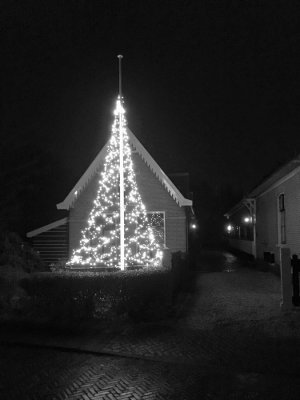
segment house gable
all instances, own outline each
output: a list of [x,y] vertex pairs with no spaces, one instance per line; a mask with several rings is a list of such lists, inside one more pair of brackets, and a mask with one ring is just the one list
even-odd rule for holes
[[[165,217],[165,233],[166,241],[165,245],[173,251],[186,251],[187,243],[186,235],[187,229],[187,225],[185,208],[180,206],[166,187],[163,180],[159,180],[154,170],[150,169],[146,159],[141,156],[140,152],[136,151],[132,155],[136,175],[137,183],[142,200],[145,205],[148,212],[163,212]],[[74,201],[70,209],[69,222],[70,231],[69,235],[70,239],[70,252],[79,245],[81,235],[81,231],[85,228],[89,214],[93,206],[93,202],[96,197],[103,164],[97,167],[97,171]]]
[[[128,138],[129,136],[129,142],[137,152],[170,194],[177,203],[181,206],[192,206],[192,201],[184,197],[169,178],[162,170],[156,162],[144,147],[138,140],[129,128],[127,128]],[[108,142],[107,143],[98,154],[92,163],[72,189],[65,199],[60,203],[56,204],[58,209],[70,209],[78,196],[99,170],[103,164],[107,150]]]
[[[130,143],[132,150],[132,155],[139,192],[148,212],[152,214],[157,212],[160,219],[160,229],[164,229],[164,245],[168,247],[171,252],[180,251],[187,252],[188,220],[189,214],[193,215],[192,201],[184,197],[168,176],[164,173],[155,161],[130,130],[127,128]],[[93,207],[93,203],[96,198],[100,179],[103,168],[108,146],[108,142],[100,152],[63,201],[56,206],[58,210],[68,210],[69,217],[60,220],[27,233],[27,237],[31,240],[35,249],[39,251],[47,263],[56,261],[63,258],[69,258],[73,250],[78,247],[81,237],[81,232],[86,226],[89,214]]]

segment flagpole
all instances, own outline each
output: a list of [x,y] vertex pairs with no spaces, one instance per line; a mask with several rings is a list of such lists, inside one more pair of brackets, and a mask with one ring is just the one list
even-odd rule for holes
[[119,95],[121,99],[122,96],[122,68],[121,61],[123,57],[123,55],[119,55],[117,56],[119,60]]
[[123,156],[124,158],[123,137],[123,115],[124,111],[122,103],[122,76],[121,61],[123,57],[122,55],[118,55],[119,61],[119,94],[118,99],[120,103],[118,108],[119,110],[119,139],[120,143],[119,147],[120,151],[119,157],[120,163],[120,219],[120,266],[121,270],[125,270],[125,245],[124,241],[125,235],[125,220],[124,211],[125,207],[124,202],[124,163]]

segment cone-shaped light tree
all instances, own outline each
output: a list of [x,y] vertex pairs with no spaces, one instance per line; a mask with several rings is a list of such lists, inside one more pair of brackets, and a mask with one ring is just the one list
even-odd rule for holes
[[104,163],[104,167],[100,177],[97,195],[85,228],[82,232],[80,243],[78,248],[74,250],[71,259],[66,263],[70,266],[80,265],[89,267],[101,266],[126,268],[132,266],[160,266],[162,258],[162,249],[154,234],[147,217],[146,209],[142,201],[137,185],[132,157],[132,153],[127,132],[123,97],[119,94],[114,113],[115,117]]

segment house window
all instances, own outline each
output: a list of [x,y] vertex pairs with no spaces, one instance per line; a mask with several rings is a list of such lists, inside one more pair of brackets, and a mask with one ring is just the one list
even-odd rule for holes
[[161,246],[165,246],[165,213],[163,212],[148,212],[147,215],[154,234],[157,241]]
[[[156,212],[150,211],[152,212],[147,212],[147,214],[148,220],[153,230],[156,240],[160,243],[158,244],[164,245],[165,243],[165,212],[163,211]],[[114,217],[114,214],[110,213],[112,214],[106,214],[109,223],[104,227],[103,231],[106,235],[110,230],[112,230],[116,228]],[[102,220],[98,222],[104,223],[104,221],[102,217],[98,217]]]
[[284,194],[280,194],[279,199],[279,211],[282,212],[285,210],[285,207]]
[[[166,245],[165,244],[165,213],[164,211],[160,211],[158,212],[147,212],[147,214],[148,220],[151,226],[157,242],[162,246]],[[103,230],[103,234],[105,235],[109,234],[109,231],[116,229],[116,222],[114,218],[114,214],[110,213],[112,214],[106,214],[107,219],[109,223],[104,226]],[[104,220],[102,217],[99,217],[98,222],[98,224],[103,224]]]
[[283,193],[279,195],[278,202],[279,223],[279,243],[281,244],[285,244],[286,242],[286,218],[285,201],[285,197]]

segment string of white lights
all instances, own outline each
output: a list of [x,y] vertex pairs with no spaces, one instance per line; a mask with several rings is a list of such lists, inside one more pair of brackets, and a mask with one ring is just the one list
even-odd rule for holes
[[[99,182],[98,192],[88,219],[87,225],[81,233],[81,240],[78,248],[74,250],[72,256],[67,264],[72,267],[76,265],[93,267],[98,266],[119,267],[123,269],[130,266],[160,266],[162,258],[162,249],[148,221],[146,209],[142,201],[137,185],[128,135],[126,129],[126,120],[123,99],[119,96],[116,103],[114,122],[112,128],[112,133]],[[122,184],[124,188],[120,188],[121,182],[120,173],[123,177]],[[120,151],[123,159],[121,163],[120,159]],[[123,200],[121,195],[123,193]]]

